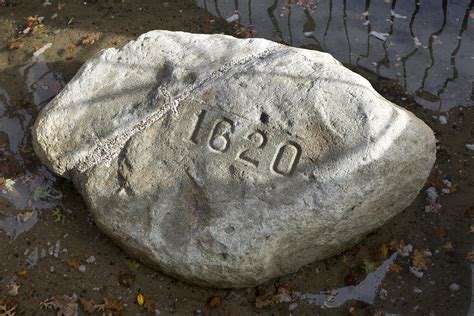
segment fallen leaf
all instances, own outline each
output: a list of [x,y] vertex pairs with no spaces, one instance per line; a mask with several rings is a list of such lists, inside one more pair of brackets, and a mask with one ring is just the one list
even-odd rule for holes
[[137,296],[137,301],[138,305],[143,306],[145,302],[145,298],[143,294],[141,293],[140,292]]
[[23,45],[23,43],[19,41],[15,41],[11,43],[10,44],[9,49],[12,50],[18,49],[22,47]]
[[108,299],[104,298],[104,303],[99,305],[97,305],[97,310],[103,312],[107,311],[105,310],[116,311],[123,311],[125,308],[125,306],[121,301],[117,300],[111,300],[109,301]]
[[260,309],[274,304],[276,303],[289,302],[292,300],[289,290],[285,285],[283,285],[279,287],[278,286],[277,293],[273,295],[260,295],[256,297],[255,302],[255,306]]
[[100,32],[93,32],[85,36],[82,40],[82,44],[85,45],[91,45],[95,43],[95,42],[99,40],[102,35],[102,33]]
[[389,265],[389,270],[394,272],[399,273],[402,271],[403,271],[403,269],[400,265],[392,263],[392,264]]
[[3,316],[15,316],[16,314],[16,305],[13,305],[12,301],[8,299],[4,299],[3,301],[0,301],[0,315]]
[[27,275],[27,270],[20,270],[22,271],[17,271],[16,274],[17,276],[22,277],[26,277]]
[[127,259],[125,263],[125,264],[129,270],[133,272],[137,271],[140,266],[140,263],[137,261],[133,259]]
[[208,305],[211,308],[216,308],[220,306],[221,306],[222,302],[222,298],[218,296],[214,296],[209,300]]
[[375,263],[369,260],[365,259],[363,261],[363,269],[366,275],[367,274],[368,274],[376,269],[376,267]]
[[381,261],[385,260],[388,256],[388,250],[389,250],[386,244],[385,243],[381,243],[378,249],[378,257],[380,261]]
[[65,261],[68,265],[76,269],[78,269],[81,264],[81,259],[77,257],[72,256],[67,258],[66,257]]
[[95,301],[92,299],[88,300],[81,298],[80,297],[80,301],[83,307],[83,310],[87,313],[91,314],[95,312],[96,306]]
[[429,262],[429,260],[424,253],[424,251],[419,251],[415,249],[412,258],[412,262],[414,267],[422,269],[427,270],[427,265]]

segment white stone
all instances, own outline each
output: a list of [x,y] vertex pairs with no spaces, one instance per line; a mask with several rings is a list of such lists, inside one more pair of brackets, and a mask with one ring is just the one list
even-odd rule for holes
[[179,32],[155,31],[144,34],[121,49],[106,49],[87,61],[63,91],[42,110],[33,128],[34,147],[38,156],[53,171],[72,180],[83,196],[99,227],[132,255],[153,266],[187,281],[217,287],[248,287],[297,270],[303,265],[331,256],[349,247],[408,206],[423,186],[435,160],[435,140],[431,129],[412,114],[381,97],[365,79],[344,67],[328,54],[285,46],[262,39],[237,39],[222,35],[198,35]]

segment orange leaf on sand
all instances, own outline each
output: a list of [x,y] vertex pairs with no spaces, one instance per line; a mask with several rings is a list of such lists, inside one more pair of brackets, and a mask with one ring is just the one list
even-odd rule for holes
[[277,303],[288,302],[292,301],[291,300],[291,296],[289,291],[287,287],[283,285],[279,287],[276,294],[272,295],[260,295],[256,297],[255,302],[255,306],[260,309]]
[[95,43],[95,42],[99,40],[102,35],[102,33],[100,32],[93,32],[85,36],[82,40],[82,44],[85,45],[91,45]]
[[390,264],[389,267],[390,271],[397,272],[395,273],[399,273],[404,270],[403,269],[400,265],[399,265],[392,263],[394,264]]
[[80,301],[83,307],[83,310],[87,313],[91,314],[95,312],[96,307],[94,299],[88,300],[81,298],[80,297]]
[[413,266],[417,267],[415,268],[420,268],[426,270],[427,270],[427,265],[429,262],[430,261],[425,254],[424,251],[422,251],[414,250],[413,256],[412,259]]
[[218,296],[214,296],[209,300],[208,305],[211,308],[216,308],[220,306],[221,306],[222,302],[222,298]]
[[10,44],[9,49],[12,50],[18,49],[22,47],[23,45],[23,43],[19,41],[15,41],[11,43]]

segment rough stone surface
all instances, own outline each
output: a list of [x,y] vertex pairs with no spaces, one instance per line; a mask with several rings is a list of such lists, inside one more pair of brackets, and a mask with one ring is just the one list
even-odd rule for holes
[[222,35],[199,35],[177,32],[155,31],[144,34],[121,49],[105,49],[88,61],[59,95],[42,110],[33,129],[35,151],[44,163],[55,172],[72,180],[93,213],[99,227],[130,253],[165,272],[194,283],[219,287],[238,287],[253,286],[269,279],[295,271],[305,264],[339,253],[407,207],[423,185],[435,160],[435,140],[431,130],[412,114],[381,97],[365,79],[347,69],[328,54],[284,46],[262,39],[236,39]]

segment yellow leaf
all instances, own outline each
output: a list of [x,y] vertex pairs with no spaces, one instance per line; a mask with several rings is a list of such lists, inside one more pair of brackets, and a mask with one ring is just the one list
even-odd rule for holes
[[140,306],[144,305],[145,302],[145,298],[143,294],[139,293],[137,296],[137,302]]
[[390,264],[389,267],[390,271],[397,272],[395,273],[399,273],[404,270],[403,269],[400,265],[396,264]]

